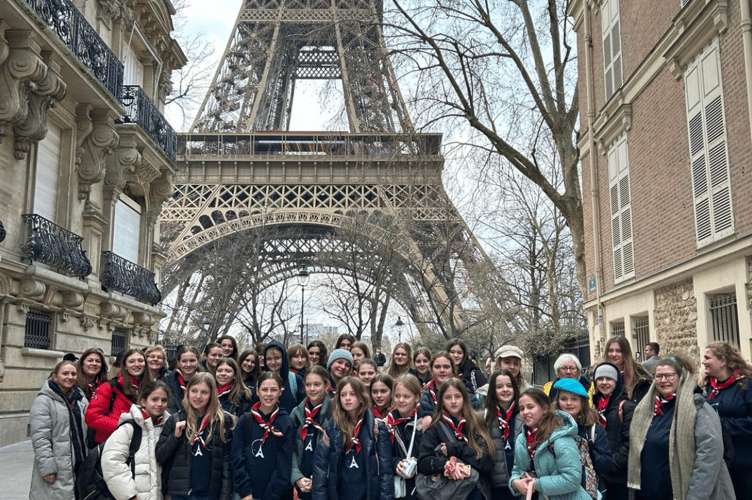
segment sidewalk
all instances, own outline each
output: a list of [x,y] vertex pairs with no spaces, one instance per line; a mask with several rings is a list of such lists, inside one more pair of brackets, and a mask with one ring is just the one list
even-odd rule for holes
[[4,500],[28,500],[30,483],[33,463],[33,453],[30,439],[16,444],[0,447],[0,480],[2,483],[0,496]]

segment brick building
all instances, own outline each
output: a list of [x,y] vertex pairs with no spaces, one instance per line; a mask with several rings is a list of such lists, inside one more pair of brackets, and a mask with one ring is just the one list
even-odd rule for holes
[[26,438],[29,409],[42,383],[67,351],[79,355],[88,347],[100,347],[108,355],[153,343],[160,317],[159,274],[166,257],[159,244],[159,215],[162,201],[172,194],[171,178],[175,170],[175,134],[162,115],[172,70],[184,66],[186,57],[171,35],[174,10],[170,0],[1,0],[0,5],[0,446]]
[[593,355],[600,356],[604,339],[620,333],[629,339],[634,351],[641,351],[648,340],[660,342],[662,353],[680,349],[698,357],[710,341],[724,340],[737,344],[749,360],[752,332],[750,313],[752,262],[752,30],[749,0],[573,0],[568,8],[577,32],[581,126],[579,146],[581,152],[588,284],[586,303]]

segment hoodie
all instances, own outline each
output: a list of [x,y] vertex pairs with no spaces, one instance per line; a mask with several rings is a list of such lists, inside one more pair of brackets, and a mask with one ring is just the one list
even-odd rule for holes
[[[302,377],[291,372],[289,367],[287,354],[285,346],[278,341],[272,340],[264,346],[263,352],[264,358],[263,371],[270,371],[266,364],[266,356],[268,349],[274,347],[281,351],[282,355],[281,364],[279,375],[283,383],[284,390],[279,399],[280,408],[283,408],[288,415],[305,399],[304,383]],[[296,391],[291,390],[291,379],[294,377],[296,381]]]

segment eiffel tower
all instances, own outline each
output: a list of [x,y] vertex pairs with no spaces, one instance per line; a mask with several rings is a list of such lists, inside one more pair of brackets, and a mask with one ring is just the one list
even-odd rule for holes
[[[442,176],[441,134],[415,133],[387,53],[381,29],[382,7],[381,0],[248,0],[242,5],[220,64],[190,131],[178,137],[178,163],[182,171],[175,180],[176,194],[163,208],[162,221],[168,239],[168,264],[180,265],[199,253],[207,244],[242,231],[271,227],[298,227],[304,236],[270,242],[268,251],[277,256],[274,268],[265,272],[269,280],[295,275],[302,264],[326,272],[317,255],[338,251],[332,234],[347,223],[360,227],[368,238],[377,240],[383,218],[395,221],[401,236],[398,250],[409,270],[395,279],[401,286],[400,300],[420,330],[426,330],[436,312],[449,331],[460,332],[468,322],[468,309],[503,310],[502,288],[492,277],[496,276],[493,266],[444,191]],[[308,79],[341,79],[349,132],[288,132],[296,82]]]

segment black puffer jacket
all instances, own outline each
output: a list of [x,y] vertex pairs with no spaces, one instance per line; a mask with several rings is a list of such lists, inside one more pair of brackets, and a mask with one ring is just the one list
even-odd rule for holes
[[[513,464],[507,462],[507,457],[506,448],[502,433],[497,420],[494,420],[489,428],[489,432],[493,441],[496,453],[493,470],[488,474],[489,484],[492,489],[501,488],[508,488],[509,480],[509,471]],[[517,436],[523,431],[523,423],[519,411],[514,412],[514,433],[509,435],[507,442],[512,449],[512,455]],[[484,423],[486,416],[485,411],[484,414]]]
[[[172,495],[190,495],[191,487],[191,463],[192,457],[191,446],[186,437],[186,431],[179,438],[174,434],[176,422],[186,420],[186,414],[184,410],[180,410],[176,415],[171,416],[165,424],[156,448],[156,458],[165,470],[164,478],[166,482],[166,493]],[[230,500],[232,496],[232,485],[229,464],[229,457],[233,423],[229,414],[225,413],[225,439],[224,443],[216,430],[206,448],[212,453],[212,470],[208,496],[214,500]]]

